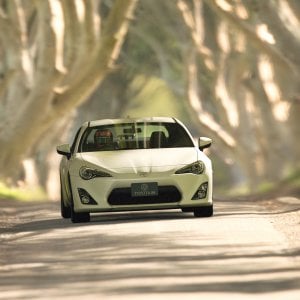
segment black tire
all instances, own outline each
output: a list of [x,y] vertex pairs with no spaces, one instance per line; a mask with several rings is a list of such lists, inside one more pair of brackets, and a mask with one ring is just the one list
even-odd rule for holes
[[90,220],[90,213],[78,213],[74,211],[73,206],[71,209],[71,219],[72,223],[78,223],[89,222]]
[[69,176],[68,179],[69,180],[70,198],[71,202],[70,211],[70,216],[72,223],[78,223],[89,222],[90,220],[90,213],[79,213],[74,211],[74,205],[72,191],[70,178],[70,174]]
[[194,208],[194,217],[209,217],[213,216],[213,205],[209,206],[207,206]]
[[71,211],[70,207],[65,206],[63,199],[62,197],[61,200],[61,214],[62,218],[66,218],[66,219],[71,217]]
[[65,193],[63,193],[62,181],[60,181],[61,191],[61,197],[60,201],[61,205],[61,214],[62,218],[70,218],[71,216],[71,209],[70,207],[65,205]]

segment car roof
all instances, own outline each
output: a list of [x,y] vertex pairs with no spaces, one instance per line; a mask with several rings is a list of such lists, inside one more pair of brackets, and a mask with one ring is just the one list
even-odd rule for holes
[[131,123],[148,122],[152,122],[171,123],[175,123],[178,121],[174,118],[168,117],[151,117],[135,118],[131,118],[127,117],[129,118],[109,119],[95,120],[87,122],[84,125],[91,127],[103,125],[114,124]]

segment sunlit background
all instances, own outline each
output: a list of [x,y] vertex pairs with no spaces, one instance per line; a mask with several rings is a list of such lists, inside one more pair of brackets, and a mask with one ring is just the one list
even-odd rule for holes
[[214,192],[216,196],[228,196],[298,188],[300,184],[300,144],[299,140],[300,86],[300,6],[298,1],[288,0],[260,1],[236,0],[177,0],[171,1],[149,0],[116,0],[67,1],[52,0],[48,1],[0,1],[0,75],[0,197],[59,200],[60,194],[58,170],[60,159],[55,150],[58,144],[71,143],[75,132],[80,125],[87,120],[122,117],[167,116],[177,117],[185,123],[195,137],[206,136],[213,138],[213,145],[208,153],[214,164]]

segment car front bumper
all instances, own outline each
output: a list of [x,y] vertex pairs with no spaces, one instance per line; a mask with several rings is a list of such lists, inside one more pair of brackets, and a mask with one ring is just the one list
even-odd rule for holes
[[[180,208],[182,209],[203,206],[208,206],[212,205],[212,176],[208,174],[194,175],[196,174],[150,174],[146,177],[142,177],[137,174],[122,174],[112,177],[94,178],[90,180],[84,180],[79,177],[74,175],[70,177],[75,212],[96,212],[119,211],[158,209]],[[131,192],[131,188],[133,183],[157,183],[158,187],[158,195],[154,196],[132,197]],[[204,186],[207,190],[200,190]]]

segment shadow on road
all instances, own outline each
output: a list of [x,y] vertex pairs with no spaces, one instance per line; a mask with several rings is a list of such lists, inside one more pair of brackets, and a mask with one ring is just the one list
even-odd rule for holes
[[[146,294],[220,293],[262,294],[295,290],[299,288],[300,276],[299,269],[288,262],[292,257],[300,256],[300,249],[270,248],[268,244],[260,241],[248,243],[230,240],[223,236],[217,236],[216,232],[209,233],[208,228],[214,226],[215,222],[221,222],[216,228],[227,222],[232,217],[251,215],[261,216],[279,212],[274,212],[263,209],[258,204],[216,201],[216,213],[213,218],[195,219],[191,213],[183,213],[179,210],[94,214],[90,223],[82,224],[73,224],[68,220],[61,219],[58,212],[59,205],[55,203],[47,204],[35,204],[8,209],[6,214],[20,218],[19,222],[0,231],[4,237],[0,259],[0,292],[22,290],[25,296],[38,299],[46,292],[49,298],[84,295],[137,295],[141,297]],[[38,287],[40,293],[34,294]]]

